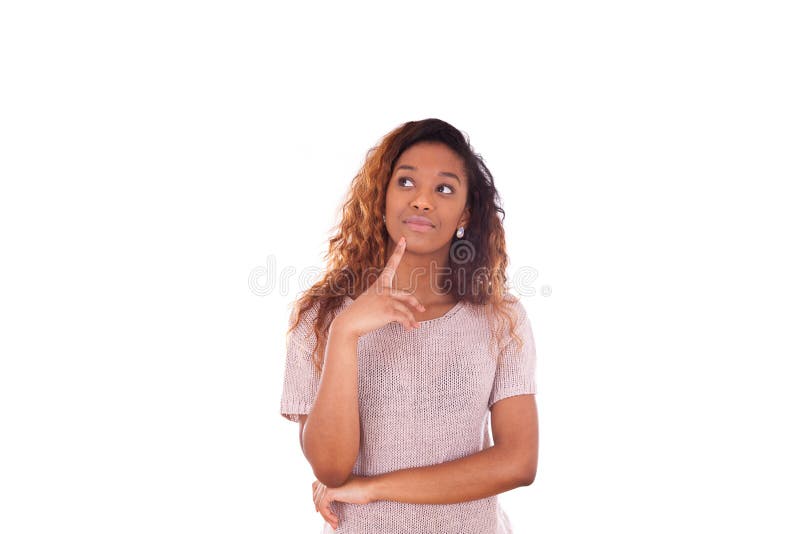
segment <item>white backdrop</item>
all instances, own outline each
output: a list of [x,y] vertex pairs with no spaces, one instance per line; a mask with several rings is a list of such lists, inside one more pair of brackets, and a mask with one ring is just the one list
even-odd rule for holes
[[0,503],[0,531],[11,533],[319,532],[323,524],[311,500],[312,473],[300,451],[296,425],[278,415],[289,304],[314,278],[348,186],[369,148],[401,122],[438,116],[466,132],[491,169],[504,202],[512,284],[531,315],[538,356],[540,455],[536,482],[500,496],[517,533],[638,532],[796,532],[797,409],[798,310],[797,195],[799,131],[798,18],[788,2],[565,2],[537,4],[411,2],[267,4],[259,2],[162,2],[7,2],[0,7],[0,251]]

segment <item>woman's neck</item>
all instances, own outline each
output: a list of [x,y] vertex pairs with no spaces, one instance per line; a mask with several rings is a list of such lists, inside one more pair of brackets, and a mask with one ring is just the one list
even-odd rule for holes
[[447,288],[443,281],[449,271],[446,261],[444,264],[430,258],[422,261],[404,257],[397,269],[392,287],[411,292],[425,306],[441,304],[455,303],[458,299],[452,295],[452,288]]

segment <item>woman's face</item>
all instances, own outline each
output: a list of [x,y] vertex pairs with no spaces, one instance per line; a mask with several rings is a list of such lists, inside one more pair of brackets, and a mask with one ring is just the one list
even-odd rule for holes
[[[461,158],[444,143],[427,141],[415,144],[405,150],[397,160],[386,191],[386,226],[391,239],[396,243],[402,235],[406,237],[408,252],[423,254],[437,252],[444,248],[448,250],[452,239],[460,225],[466,228],[470,213],[466,206],[468,188],[467,177]],[[410,217],[420,217],[424,219],[417,225]]]

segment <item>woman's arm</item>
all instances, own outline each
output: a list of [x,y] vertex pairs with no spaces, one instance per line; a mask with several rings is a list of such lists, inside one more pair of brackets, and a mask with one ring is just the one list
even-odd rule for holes
[[515,488],[532,484],[535,478],[538,462],[538,415],[534,394],[522,394],[499,400],[491,408],[492,432],[495,444],[475,454],[441,464],[400,470],[371,477],[367,481],[371,499],[428,504],[450,504],[493,496]]
[[520,464],[511,452],[495,445],[477,453],[466,457],[436,465],[406,469],[369,477],[371,500],[388,500],[401,502],[427,504],[451,504],[489,497],[523,486],[531,484],[532,480],[524,475]]
[[301,438],[302,450],[318,480],[329,487],[339,486],[345,482],[351,473],[357,458],[360,440],[360,425],[358,403],[357,371],[358,367],[357,354],[358,336],[352,334],[346,329],[338,328],[334,319],[329,330],[324,363],[317,396],[303,426]]
[[453,504],[492,496],[525,485],[531,485],[533,478],[526,475],[529,463],[524,457],[530,458],[530,453],[525,454],[513,453],[511,448],[496,445],[472,455],[437,465],[400,470],[370,477],[350,475],[346,483],[338,487],[329,487],[316,481],[312,483],[315,508],[334,529],[338,526],[338,518],[329,506],[335,501],[357,504],[363,504],[383,500],[423,504]]
[[305,424],[302,442],[304,453],[309,461],[318,480],[328,487],[342,486],[350,476],[358,456],[360,440],[360,426],[358,396],[358,341],[360,336],[394,321],[404,324],[408,330],[413,329],[416,322],[410,308],[415,307],[421,311],[425,309],[412,293],[392,288],[392,281],[405,249],[405,239],[401,238],[378,279],[345,310],[334,318],[330,326],[325,358],[317,396]]

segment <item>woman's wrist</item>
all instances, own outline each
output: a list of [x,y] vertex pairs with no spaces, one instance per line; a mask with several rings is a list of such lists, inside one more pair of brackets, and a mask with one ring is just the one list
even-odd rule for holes
[[338,340],[357,343],[360,336],[358,333],[349,328],[346,323],[341,320],[339,315],[333,319],[330,325],[329,332],[329,338],[333,339],[334,337]]

